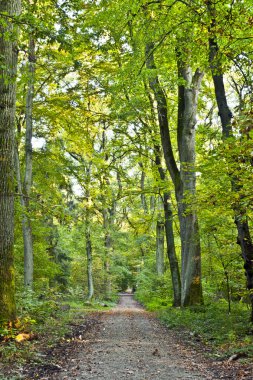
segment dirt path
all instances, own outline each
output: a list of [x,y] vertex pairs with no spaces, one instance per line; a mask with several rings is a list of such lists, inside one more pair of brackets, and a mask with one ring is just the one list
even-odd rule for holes
[[121,296],[119,305],[112,310],[90,315],[83,325],[76,325],[72,338],[65,341],[46,353],[47,360],[43,364],[24,368],[22,379],[30,380],[34,379],[49,380],[87,380],[91,379],[116,380],[176,380],[181,379],[185,380],[226,379],[240,380],[253,378],[250,373],[233,363],[223,364],[212,362],[204,358],[201,352],[195,350],[175,333],[165,328],[152,314],[147,312],[129,295],[125,294]]
[[102,324],[98,331],[93,331],[83,342],[85,347],[84,351],[79,352],[78,356],[66,370],[59,373],[52,378],[61,380],[72,379],[101,379],[108,380],[131,379],[148,380],[205,379],[212,378],[203,368],[195,363],[191,354],[182,351],[182,347],[176,344],[165,328],[151,315],[143,310],[130,295],[122,295],[119,305],[110,312],[103,313],[102,318]]

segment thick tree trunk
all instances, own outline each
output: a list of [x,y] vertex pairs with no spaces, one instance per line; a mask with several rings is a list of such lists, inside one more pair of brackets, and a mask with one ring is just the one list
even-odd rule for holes
[[[219,47],[213,30],[216,26],[215,13],[215,8],[211,1],[207,1],[208,8],[211,18],[211,24],[209,30],[210,35],[209,40],[209,59],[215,91],[216,100],[222,127],[222,133],[224,141],[229,137],[233,136],[232,125],[231,121],[233,116],[231,111],[228,105],[223,76],[222,67],[219,56]],[[241,252],[244,263],[244,267],[247,280],[247,288],[251,291],[250,295],[251,299],[251,320],[253,323],[253,295],[252,291],[253,287],[253,244],[250,232],[247,215],[247,211],[239,199],[238,204],[234,206],[235,222],[238,234],[237,241],[241,248]],[[236,176],[231,176],[231,185],[233,191],[238,192],[242,187],[239,180]]]
[[[180,226],[181,248],[182,263],[181,282],[182,286],[181,295],[181,305],[184,306],[203,303],[201,280],[200,245],[199,240],[197,215],[190,203],[186,206],[186,195],[195,196],[195,175],[194,171],[195,149],[195,129],[198,92],[202,76],[197,69],[193,79],[189,66],[180,66],[178,74],[186,80],[187,86],[179,86],[179,110],[178,133],[178,147],[180,154],[180,160],[181,166],[179,172],[174,156],[171,141],[168,121],[166,96],[161,86],[157,75],[150,79],[150,86],[154,93],[155,99],[157,103],[157,108],[161,139],[166,165],[174,184],[178,208]],[[153,53],[153,43],[146,45],[146,64],[149,69],[156,69]]]
[[181,252],[182,250],[181,259],[181,306],[187,306],[203,303],[201,280],[201,256],[199,232],[197,217],[196,213],[188,210],[184,203],[185,198],[181,197],[179,201],[180,202],[179,209],[180,232],[181,238]]
[[178,92],[178,131],[177,135],[180,161],[180,166],[181,188],[176,194],[177,198],[179,214],[181,236],[182,254],[182,271],[181,275],[182,281],[181,305],[184,306],[203,303],[201,280],[201,256],[199,232],[197,214],[193,204],[196,191],[195,156],[195,132],[198,96],[200,84],[204,75],[197,70],[193,77],[191,69],[188,65],[181,61],[179,56],[178,61],[178,76],[180,80],[184,79],[184,85],[179,85]]
[[0,1],[0,14],[6,14],[6,17],[2,16],[3,21],[0,25],[0,125],[0,221],[0,320],[11,320],[15,319],[15,297],[13,253],[14,239],[14,183],[15,173],[14,168],[15,138],[15,118],[16,84],[17,56],[17,29],[9,16],[15,16],[20,13],[21,5],[19,0],[10,0],[8,1]]
[[158,276],[160,276],[164,274],[164,231],[165,227],[164,224],[164,219],[161,214],[161,208],[163,208],[163,203],[161,198],[159,196],[158,205],[158,218],[156,224],[156,269]]

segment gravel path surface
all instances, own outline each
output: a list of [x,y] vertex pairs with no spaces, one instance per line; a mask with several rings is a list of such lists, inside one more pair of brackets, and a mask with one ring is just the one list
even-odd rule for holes
[[56,374],[51,378],[59,380],[76,379],[74,380],[89,379],[120,380],[123,379],[156,380],[199,379],[215,379],[208,372],[202,364],[197,365],[191,352],[174,341],[173,336],[152,315],[141,308],[131,295],[122,295],[118,306],[109,312],[104,312],[101,317],[102,322],[96,330],[89,333],[84,337],[83,344],[83,350],[79,350],[77,357],[62,371]]
[[[162,325],[153,313],[147,313],[129,294],[122,294],[118,306],[111,310],[79,314],[70,322],[68,331],[62,339],[52,345],[45,335],[34,341],[33,353],[23,365],[19,362],[8,365],[0,362],[0,380],[87,380],[91,379],[116,380],[175,380],[180,379],[187,380],[253,380],[253,365],[248,361],[244,363],[239,360],[224,359],[220,360],[215,359],[213,350],[188,331],[171,330]],[[20,349],[25,349],[26,341]]]

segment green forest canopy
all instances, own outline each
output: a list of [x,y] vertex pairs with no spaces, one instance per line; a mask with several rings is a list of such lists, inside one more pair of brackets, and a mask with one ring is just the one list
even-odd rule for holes
[[144,1],[34,0],[27,1],[12,0],[0,2],[0,73],[0,173],[1,177],[0,192],[0,307],[2,320],[16,319],[14,293],[33,291],[38,295],[51,291],[66,294],[81,294],[90,300],[95,297],[110,299],[118,290],[135,289],[144,303],[156,298],[156,305],[190,306],[225,299],[229,306],[249,296],[249,303],[253,303],[252,182],[252,110],[253,11],[251,1],[175,0]]

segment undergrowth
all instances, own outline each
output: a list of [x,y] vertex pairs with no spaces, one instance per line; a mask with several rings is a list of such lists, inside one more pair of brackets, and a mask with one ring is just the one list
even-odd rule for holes
[[84,297],[73,297],[73,295],[66,296],[55,292],[51,294],[40,294],[39,296],[32,292],[27,292],[19,295],[18,308],[17,312],[18,316],[17,321],[0,326],[0,360],[3,366],[9,363],[15,363],[17,365],[24,363],[28,360],[32,360],[40,350],[40,346],[52,347],[69,332],[71,323],[75,320],[75,323],[84,318],[86,314],[96,311],[108,309],[115,305],[117,297],[112,297],[112,301],[96,299],[86,304]]
[[206,304],[203,306],[184,308],[176,308],[172,307],[172,298],[171,289],[168,288],[168,280],[166,274],[157,279],[156,275],[147,270],[139,276],[139,281],[135,297],[142,304],[150,311],[155,311],[164,324],[171,329],[175,329],[181,332],[184,330],[192,340],[196,339],[205,344],[209,345],[214,355],[221,358],[227,358],[234,354],[239,356],[253,358],[253,324],[249,321],[250,315],[250,310],[246,303],[238,302],[232,302],[232,311],[228,314],[228,302],[224,299],[213,300],[208,301],[208,294],[206,297]]
[[[174,328],[180,330],[185,329],[189,330],[191,336],[200,338],[202,342],[207,343],[213,346],[213,349],[217,356],[223,358],[229,357],[233,354],[238,353],[243,353],[243,356],[252,357],[253,355],[253,328],[252,323],[249,322],[249,311],[247,310],[239,304],[234,304],[233,309],[229,315],[227,311],[227,306],[222,300],[213,304],[195,308],[183,308],[185,309],[171,307],[165,310],[158,311],[159,318],[170,328]],[[217,353],[216,349],[220,350]]]

